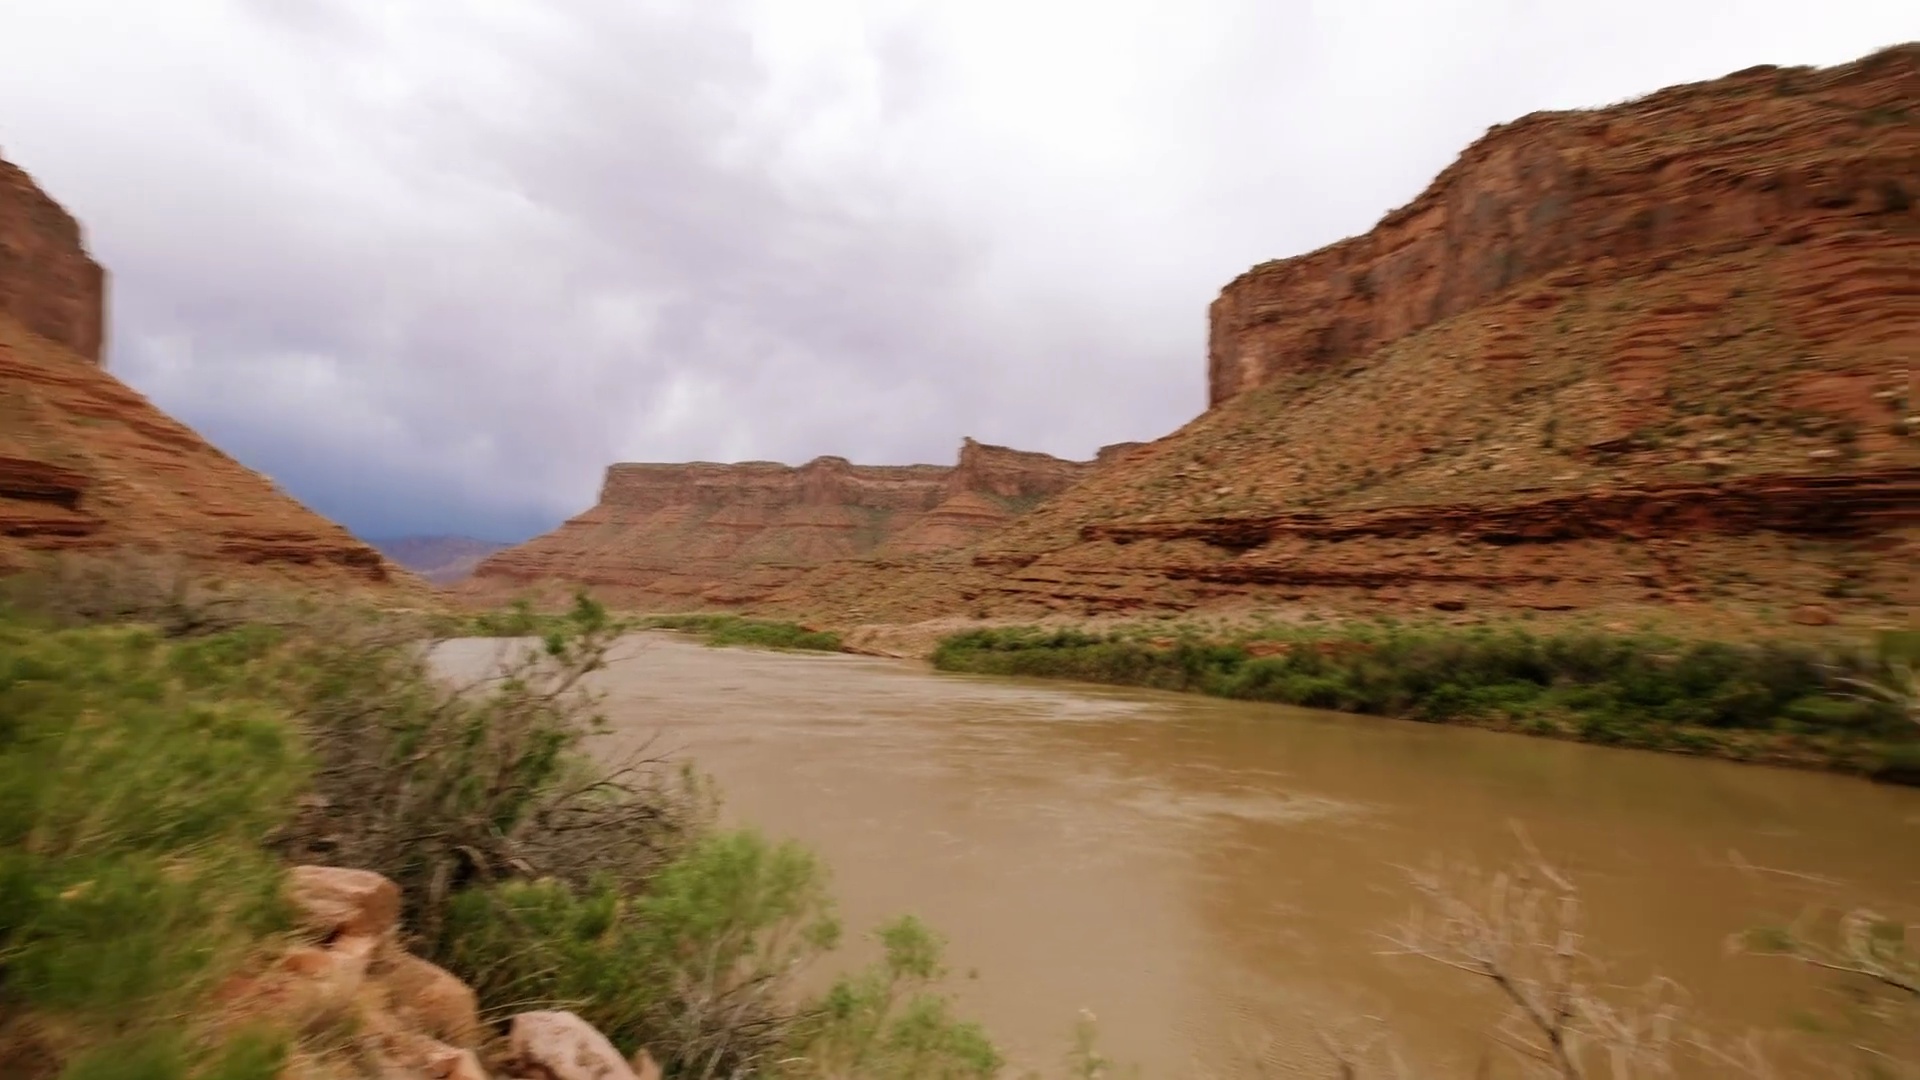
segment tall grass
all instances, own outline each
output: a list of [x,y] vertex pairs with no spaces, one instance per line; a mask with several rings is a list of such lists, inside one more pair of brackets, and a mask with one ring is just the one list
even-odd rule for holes
[[28,1075],[20,1062],[42,1055],[64,1061],[66,1078],[266,1080],[277,1073],[286,1043],[272,1032],[221,1032],[204,1004],[213,985],[245,962],[261,943],[288,925],[279,897],[282,868],[263,845],[308,775],[306,758],[282,708],[250,687],[222,642],[170,644],[149,629],[59,630],[0,615],[0,1021],[0,1074]]

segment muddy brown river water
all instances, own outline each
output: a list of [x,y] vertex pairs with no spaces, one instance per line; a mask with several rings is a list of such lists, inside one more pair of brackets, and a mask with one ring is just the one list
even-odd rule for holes
[[[1687,988],[1695,1017],[1722,1031],[1781,1026],[1836,1005],[1832,983],[1786,960],[1726,954],[1727,936],[1834,894],[1888,905],[1920,902],[1920,793],[1851,779],[1404,722],[1130,690],[940,674],[912,662],[708,648],[670,634],[628,638],[603,680],[619,744],[657,732],[720,780],[730,819],[808,843],[828,862],[851,937],[900,912],[919,915],[945,934],[961,1007],[985,1022],[1018,1064],[1055,1071],[1081,1008],[1097,1016],[1102,1052],[1153,1077],[1251,1074],[1249,1058],[1265,1057],[1269,1075],[1329,1075],[1313,1029],[1385,1029],[1426,1074],[1472,1075],[1500,1006],[1491,988],[1427,961],[1381,953],[1411,898],[1402,869],[1439,853],[1495,862],[1516,854],[1515,821],[1582,886],[1589,946],[1623,983],[1660,973]],[[496,643],[451,642],[443,662],[454,671],[483,665]]]

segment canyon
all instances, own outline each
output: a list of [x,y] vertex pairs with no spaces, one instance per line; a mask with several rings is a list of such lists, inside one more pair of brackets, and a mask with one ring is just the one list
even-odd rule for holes
[[105,276],[86,251],[78,224],[19,168],[0,160],[0,572],[31,568],[41,556],[58,553],[116,557],[134,551],[230,576],[248,576],[393,600],[430,601],[429,588],[344,529],[303,506],[268,479],[237,462],[110,374],[104,366]]
[[1434,618],[1670,618],[1697,629],[1756,631],[1775,624],[1900,626],[1920,597],[1920,45],[1907,44],[1831,69],[1759,67],[1602,109],[1537,114],[1490,130],[1422,193],[1367,234],[1255,268],[1231,282],[1209,310],[1209,410],[1165,438],[1115,449],[1075,485],[959,549],[885,549],[776,578],[742,578],[710,599],[842,625],[1249,611],[1311,619],[1423,612]]
[[436,535],[415,535],[384,538],[372,538],[368,541],[385,556],[435,586],[453,585],[465,580],[486,557],[510,545],[505,543],[460,536]]
[[618,603],[662,607],[750,605],[822,564],[867,556],[909,556],[962,548],[1076,483],[1096,466],[967,439],[955,465],[866,466],[828,455],[796,467],[772,462],[659,464],[626,462],[609,467],[596,505],[540,538],[485,558],[460,590],[468,597],[492,599],[528,593],[556,595],[581,584]]

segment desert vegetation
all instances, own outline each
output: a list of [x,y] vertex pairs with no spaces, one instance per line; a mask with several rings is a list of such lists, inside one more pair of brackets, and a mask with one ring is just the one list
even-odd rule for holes
[[[455,686],[432,675],[430,621],[277,598],[122,566],[11,580],[0,603],[0,1075],[38,1080],[250,1080],[377,1075],[353,1055],[360,1034],[338,1015],[314,1010],[261,1019],[227,1009],[228,991],[312,937],[291,912],[283,885],[289,864],[318,862],[373,870],[401,885],[406,946],[470,985],[488,1023],[534,1007],[573,1010],[629,1055],[646,1049],[672,1077],[991,1077],[1006,1067],[988,1032],[958,1015],[945,987],[940,934],[908,915],[874,928],[880,959],[809,995],[796,977],[845,937],[820,860],[799,846],[716,825],[717,792],[691,765],[648,753],[609,763],[589,756],[586,741],[605,724],[590,681],[627,625],[584,596],[565,615],[494,614],[509,636],[491,675]],[[1846,985],[1846,1016],[1786,1049],[1695,1030],[1674,987],[1617,988],[1582,948],[1579,893],[1571,879],[1529,848],[1522,862],[1491,874],[1447,862],[1408,872],[1413,913],[1386,937],[1388,951],[1443,964],[1496,987],[1512,1011],[1495,1028],[1524,1072],[1561,1078],[1660,1076],[1677,1060],[1707,1061],[1730,1075],[1799,1075],[1803,1059],[1840,1075],[1903,1075],[1919,986],[1909,923],[1845,901],[1742,937],[1736,948],[1774,953]],[[1840,675],[1814,664],[1824,694],[1857,682],[1872,724],[1910,723],[1899,684],[1863,658]],[[1326,1035],[1330,1076],[1411,1075],[1388,1033],[1362,1042]],[[1068,637],[1006,655],[1128,657],[1147,644]],[[1086,1019],[1060,1063],[1070,1076],[1117,1076]],[[1445,654],[1453,671],[1517,671],[1506,651],[1556,647],[1508,641]],[[1594,668],[1622,683],[1641,661],[1629,653]],[[1734,673],[1757,679],[1762,659],[1740,654]],[[1843,1036],[1846,1055],[1805,1055]]]
[[[612,626],[619,630],[667,630],[695,635],[710,645],[825,652],[843,651],[844,645],[838,633],[810,628],[794,622],[723,613],[681,613],[613,617]],[[441,613],[426,617],[423,628],[437,638],[474,637],[501,638],[538,637],[566,625],[566,614],[540,610],[525,601],[517,601],[503,608],[456,614]]]
[[12,1077],[252,1080],[335,1057],[353,1040],[324,1023],[236,1026],[223,1016],[221,991],[300,940],[280,887],[289,862],[321,862],[376,871],[401,885],[409,947],[468,982],[486,1018],[543,1006],[576,1010],[628,1054],[645,1047],[672,1076],[986,1076],[1000,1064],[984,1033],[955,1017],[942,993],[939,936],[910,918],[880,928],[884,959],[810,998],[799,995],[793,977],[841,938],[823,866],[805,850],[713,824],[714,791],[689,765],[650,757],[599,765],[581,747],[602,721],[585,682],[623,626],[584,597],[563,617],[498,616],[522,638],[490,677],[467,686],[435,679],[420,621],[266,598],[109,566],[11,581],[0,619],[0,1073]]
[[1787,763],[1813,764],[1912,782],[1920,777],[1920,724],[1913,721],[1912,635],[1886,634],[1875,644],[1852,647],[1771,641],[1732,643],[1589,631],[1539,634],[1520,626],[1425,627],[1385,623],[1322,629],[1285,627],[1224,636],[1185,631],[982,628],[944,638],[932,656],[935,666],[950,671],[1076,679],[1446,723],[1469,723],[1592,742]]

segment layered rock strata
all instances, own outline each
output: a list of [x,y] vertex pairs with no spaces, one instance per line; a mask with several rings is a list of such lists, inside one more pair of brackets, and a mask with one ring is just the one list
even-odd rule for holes
[[1414,202],[1364,236],[1250,271],[1228,286],[1211,311],[1210,410],[1172,435],[1114,453],[1082,483],[960,553],[826,565],[769,596],[768,607],[846,622],[1273,607],[1321,617],[1427,609],[1470,612],[1680,610],[1697,626],[1725,618],[1762,630],[1779,612],[1820,608],[1842,622],[1896,626],[1920,609],[1920,98],[1920,46],[1906,44],[1831,70],[1757,68],[1603,110],[1539,115],[1493,130]]
[[0,158],[0,315],[90,362],[101,363],[105,325],[105,274],[84,248],[81,226],[65,209],[42,191],[24,171]]
[[1092,468],[1088,464],[964,440],[957,465],[862,466],[838,457],[822,457],[797,467],[768,462],[612,465],[595,506],[547,535],[484,559],[462,591],[482,598],[539,586],[586,586],[626,603],[729,606],[753,602],[821,563],[875,554],[911,555],[962,547],[1076,483]]
[[28,566],[38,554],[136,549],[175,556],[222,573],[258,571],[296,583],[426,596],[425,586],[340,527],[305,508],[264,477],[239,464],[105,371],[99,361],[102,296],[99,269],[80,247],[78,226],[17,169],[0,161],[0,383],[0,571]]
[[[1626,104],[1600,110],[1538,113],[1490,130],[1412,202],[1386,216],[1372,231],[1300,257],[1261,264],[1228,285],[1210,309],[1209,389],[1212,405],[1291,373],[1330,369],[1560,271],[1590,282],[1651,275],[1687,258],[1770,249],[1858,232],[1879,233],[1892,221],[1912,221],[1920,194],[1920,46],[1906,45],[1833,69],[1756,67],[1710,82],[1673,87]],[[1913,299],[1913,286],[1887,281],[1852,298]]]

